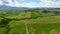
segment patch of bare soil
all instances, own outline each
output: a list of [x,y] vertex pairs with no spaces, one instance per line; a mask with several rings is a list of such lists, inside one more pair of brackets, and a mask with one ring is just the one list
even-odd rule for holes
[[45,34],[45,32],[41,33],[44,34]]
[[49,34],[60,34],[54,29],[50,31]]

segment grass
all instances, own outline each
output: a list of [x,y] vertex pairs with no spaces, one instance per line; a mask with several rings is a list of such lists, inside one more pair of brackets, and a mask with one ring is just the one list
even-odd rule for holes
[[[19,34],[26,34],[26,32],[25,25],[19,22],[15,21],[11,21],[9,24],[11,28],[12,26],[11,32],[10,30],[9,34],[17,33],[16,34],[18,33]],[[12,24],[12,22],[13,22],[13,23]]]
[[[49,34],[50,31],[54,29],[54,31],[55,29],[57,33],[59,31],[60,33],[60,28],[59,30],[60,26],[60,22],[56,23],[48,23],[50,24],[46,23],[42,24],[44,23],[36,23],[26,24],[28,29],[29,34],[42,34],[44,31],[45,34]],[[26,30],[25,24],[20,22],[17,23],[17,21],[14,21],[14,24],[12,24],[13,26],[11,26],[12,28],[10,32],[8,33],[10,34],[17,33],[22,34],[26,34],[27,33]],[[10,24],[10,25],[11,25],[11,24]]]
[[0,34],[5,34],[6,30],[5,26],[4,28],[0,28]]
[[[43,33],[48,34],[52,31],[50,30],[55,30],[57,32],[60,32],[60,16],[51,16],[51,14],[50,13],[44,14],[42,12],[42,15],[40,11],[40,13],[36,11],[37,12],[31,12],[33,13],[29,12],[20,12],[19,14],[15,15],[15,13],[11,14],[8,14],[4,17],[12,19],[10,18],[18,18],[16,19],[25,18],[31,18],[29,19],[17,20],[13,20],[8,23],[10,29],[11,26],[13,28],[7,33],[10,34],[27,34],[26,28],[27,25],[28,33],[31,34],[42,34]],[[6,28],[0,28],[0,34],[5,34],[6,30],[7,32]],[[1,17],[0,19],[0,24],[1,22]],[[41,16],[42,16],[42,17],[41,18]],[[39,18],[36,18],[37,17]],[[26,23],[26,26],[25,25]],[[60,33],[59,33],[59,34],[60,34]]]
[[17,33],[22,34],[26,34],[25,26],[23,24],[21,25],[15,25],[13,28],[12,26],[13,29],[8,33],[10,34]]
[[[29,23],[31,24],[27,23],[27,26],[29,34],[40,34],[44,33],[49,34],[50,31],[54,29],[55,30],[59,31],[60,33],[60,28],[59,30],[60,26],[60,22],[55,22],[57,23]],[[11,21],[9,24],[11,28],[12,26],[12,30],[8,33],[10,34],[17,33],[24,34],[28,33],[26,31],[25,23],[26,25],[25,21],[24,23],[20,21],[19,22],[17,21]]]
[[31,12],[20,12],[18,15],[12,14],[13,15],[9,14],[4,17],[9,18],[15,18],[19,19],[24,18],[30,18],[31,16]]
[[41,24],[38,23],[34,24],[29,24],[27,25],[29,30],[30,34],[34,33],[37,34],[44,32],[47,34],[49,34],[49,31],[53,29],[55,29],[55,30],[59,28],[60,28],[60,23],[56,23],[50,24]]
[[37,11],[34,12],[34,10],[31,14],[31,17],[34,18],[40,17],[40,13]]
[[60,16],[50,16],[48,17],[40,17],[36,19],[31,19],[21,20],[16,21],[18,22],[31,24],[32,23],[53,23],[60,22]]
[[0,24],[2,20],[2,19],[1,17],[0,20]]

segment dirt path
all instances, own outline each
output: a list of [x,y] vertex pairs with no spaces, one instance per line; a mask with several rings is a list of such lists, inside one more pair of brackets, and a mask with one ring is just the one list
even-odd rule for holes
[[27,29],[27,24],[25,24],[26,32],[28,34],[29,34],[28,27]]

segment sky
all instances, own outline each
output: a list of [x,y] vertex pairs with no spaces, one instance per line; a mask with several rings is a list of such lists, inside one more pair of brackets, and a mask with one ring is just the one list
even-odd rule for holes
[[27,7],[31,8],[42,7],[49,7],[56,8],[60,8],[60,0],[0,0],[0,5],[4,5],[16,7]]

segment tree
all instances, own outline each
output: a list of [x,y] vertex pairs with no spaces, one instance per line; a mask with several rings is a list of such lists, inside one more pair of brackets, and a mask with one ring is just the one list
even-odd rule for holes
[[47,10],[43,10],[43,13],[47,13],[48,11]]

